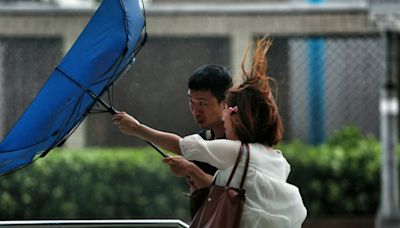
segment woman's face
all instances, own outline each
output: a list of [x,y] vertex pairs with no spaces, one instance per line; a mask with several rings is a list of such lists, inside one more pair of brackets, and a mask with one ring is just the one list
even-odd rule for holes
[[227,106],[225,104],[225,107],[223,113],[224,127],[226,138],[230,140],[238,140],[238,138],[236,135],[234,127],[232,123],[232,119],[237,117],[238,114],[236,113],[231,112]]

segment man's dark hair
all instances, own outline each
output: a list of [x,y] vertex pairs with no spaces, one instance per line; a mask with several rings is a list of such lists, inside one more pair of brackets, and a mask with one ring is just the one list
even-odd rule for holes
[[188,89],[198,91],[205,91],[210,90],[213,96],[215,96],[218,102],[224,101],[227,90],[232,87],[232,79],[229,72],[225,67],[218,65],[207,64],[200,67],[193,72],[189,79],[188,84]]

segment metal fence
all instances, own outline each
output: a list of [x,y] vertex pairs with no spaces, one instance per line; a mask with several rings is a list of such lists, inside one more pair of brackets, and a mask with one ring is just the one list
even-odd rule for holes
[[287,60],[280,58],[279,61],[288,61],[283,66],[287,68],[287,77],[283,76],[280,69],[282,65],[276,62],[270,66],[272,73],[278,72],[278,79],[282,88],[280,91],[284,96],[279,99],[287,99],[287,102],[283,102],[284,117],[287,134],[290,139],[299,139],[311,143],[321,143],[330,135],[339,129],[346,126],[356,126],[365,134],[379,135],[379,88],[385,73],[384,44],[382,39],[376,35],[362,35],[334,36],[325,35],[323,36],[285,37],[283,42],[287,42]]

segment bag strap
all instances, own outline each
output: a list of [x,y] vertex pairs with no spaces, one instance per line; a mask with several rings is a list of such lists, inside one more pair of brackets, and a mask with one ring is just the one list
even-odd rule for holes
[[[247,172],[249,160],[250,154],[250,152],[248,144],[246,144],[241,143],[241,144],[237,158],[235,164],[227,182],[226,187],[229,187],[230,183],[233,178],[234,174],[243,155],[244,150],[246,150],[247,151],[246,162],[242,177],[241,183],[240,184],[240,188],[242,188],[244,184],[245,179]],[[245,148],[244,147],[245,144]]]
[[246,158],[246,162],[242,177],[241,183],[240,184],[240,188],[242,188],[244,184],[245,179],[247,175],[248,165],[249,165],[250,153],[249,145],[247,144],[245,144],[247,153],[246,156],[247,154]]

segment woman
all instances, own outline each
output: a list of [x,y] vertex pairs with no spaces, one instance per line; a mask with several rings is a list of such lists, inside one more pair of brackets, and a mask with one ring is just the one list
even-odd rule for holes
[[[239,86],[232,89],[228,92],[224,114],[224,120],[225,132],[227,140],[220,140],[206,141],[196,134],[182,138],[174,134],[158,131],[141,124],[137,120],[125,113],[118,114],[114,118],[114,123],[118,124],[122,132],[148,140],[168,150],[182,155],[186,159],[206,162],[218,168],[219,172],[215,176],[215,185],[225,185],[237,157],[241,143],[248,143],[250,148],[250,160],[244,187],[246,191],[246,199],[241,221],[241,227],[295,228],[301,226],[306,216],[306,210],[303,204],[298,188],[286,182],[290,170],[290,166],[280,151],[271,148],[282,139],[283,129],[281,119],[268,82],[272,79],[265,75],[266,69],[266,54],[271,44],[268,38],[264,37],[257,43],[250,72],[245,71],[242,62],[243,83]],[[171,169],[178,175],[191,175],[184,166],[189,165],[182,157],[177,156],[165,158],[165,162],[170,165]],[[240,175],[235,175],[231,183],[232,187],[238,187],[241,177]],[[240,164],[236,173],[242,173],[244,163]],[[199,185],[210,185],[210,183],[199,183]],[[192,177],[195,181],[197,177]]]

